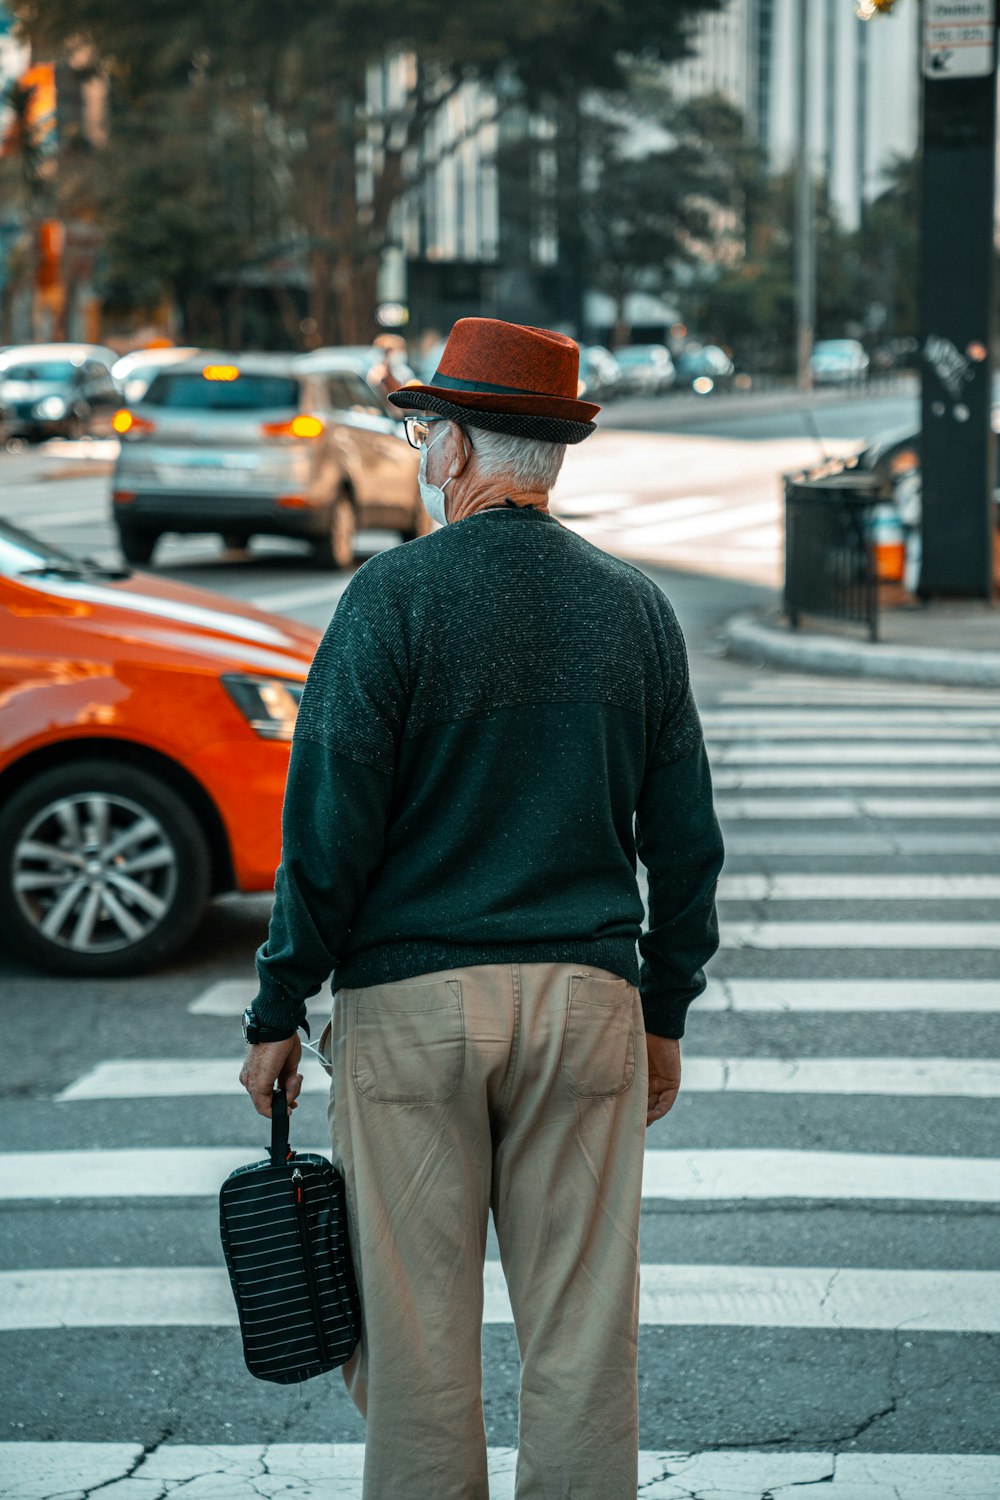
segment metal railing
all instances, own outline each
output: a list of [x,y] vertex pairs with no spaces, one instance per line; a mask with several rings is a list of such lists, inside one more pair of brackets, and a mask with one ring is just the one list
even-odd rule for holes
[[785,515],[785,555],[784,608],[792,628],[798,628],[803,613],[866,626],[872,641],[878,640],[878,580],[871,526],[872,511],[880,502],[876,475],[846,467],[831,473],[786,475],[784,481]]

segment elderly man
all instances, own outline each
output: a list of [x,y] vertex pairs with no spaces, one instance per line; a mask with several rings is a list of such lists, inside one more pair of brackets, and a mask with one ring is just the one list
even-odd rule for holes
[[[589,436],[598,407],[577,400],[578,346],[556,333],[473,317],[456,323],[431,384],[396,391],[393,402],[430,415],[406,417],[427,510],[444,528],[367,560],[352,577],[313,662],[298,714],[284,807],[282,857],[268,939],[258,953],[259,992],[246,1019],[250,1044],[241,1078],[264,1115],[276,1079],[296,1098],[305,1002],[333,972],[334,1005],[324,1045],[332,1074],[330,1113],[334,1160],[346,1179],[351,1244],[362,1298],[362,1339],[343,1373],[366,1423],[365,1500],[486,1500],[488,1488],[481,1354],[488,1213],[492,1212],[521,1357],[517,1500],[636,1500],[638,1439],[637,1386],[639,1231],[645,1127],[667,1114],[678,1092],[685,1010],[705,986],[702,968],[719,944],[714,898],[723,852],[682,634],[667,599],[648,577],[562,526],[547,505],[567,445]],[[636,852],[649,870],[649,930],[643,934]],[[489,1321],[505,1321],[503,1298],[490,1278]]]

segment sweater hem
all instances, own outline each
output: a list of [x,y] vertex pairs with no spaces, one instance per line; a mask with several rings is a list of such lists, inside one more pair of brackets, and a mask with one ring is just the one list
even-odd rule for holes
[[638,987],[639,973],[636,940],[625,938],[524,942],[492,945],[413,942],[384,945],[347,956],[335,967],[332,990],[363,988],[457,968],[504,963],[569,963],[606,969]]

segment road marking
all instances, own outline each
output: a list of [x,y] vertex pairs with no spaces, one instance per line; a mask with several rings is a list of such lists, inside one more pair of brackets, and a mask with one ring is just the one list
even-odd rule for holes
[[715,798],[715,809],[720,820],[724,820],[847,819],[861,817],[890,818],[1000,819],[1000,798],[924,798],[852,797],[839,798],[793,798],[763,797],[747,800],[731,797]]
[[900,828],[884,832],[873,832],[865,828],[842,834],[813,829],[807,833],[746,831],[736,826],[726,831],[726,850],[730,858],[739,855],[759,858],[765,855],[827,857],[842,856],[892,856],[916,854],[952,855],[959,854],[990,855],[995,861],[998,847],[996,833],[931,833]]
[[[1000,1059],[912,1057],[726,1058],[689,1056],[684,1061],[684,1089],[688,1092],[740,1092],[1000,1098]],[[135,1098],[244,1095],[238,1079],[241,1058],[139,1059],[99,1063],[55,1095],[57,1102]],[[329,1094],[329,1078],[316,1059],[302,1057],[303,1093]]]
[[872,875],[855,872],[847,874],[805,873],[764,875],[756,874],[729,874],[724,872],[719,883],[719,895],[722,899],[791,901],[802,900],[847,900],[886,901],[891,900],[1000,899],[1000,876],[970,874],[954,875]]
[[[981,1271],[821,1268],[786,1266],[661,1264],[643,1262],[640,1275],[640,1321],[647,1326],[720,1326],[890,1330],[1000,1333],[1000,1272]],[[236,1327],[238,1321],[227,1271],[212,1267],[121,1267],[0,1272],[0,1332],[50,1328],[143,1327]],[[501,1263],[487,1260],[484,1273],[484,1323],[509,1324],[513,1320]]]
[[929,922],[916,920],[903,922],[857,922],[840,920],[828,922],[723,922],[721,930],[723,948],[748,948],[768,951],[812,948],[836,950],[871,949],[880,953],[890,949],[925,950],[1000,950],[1000,923],[978,922]]
[[915,710],[882,706],[859,711],[834,709],[822,710],[780,708],[741,711],[705,709],[701,714],[703,724],[712,726],[748,728],[774,727],[780,728],[790,723],[822,730],[834,726],[854,727],[863,735],[872,724],[894,727],[975,726],[1000,725],[1000,709],[953,709]]
[[187,1007],[188,1013],[217,1016],[240,1016],[255,997],[259,987],[255,979],[235,979],[216,982],[200,993]]
[[[662,546],[716,535],[749,527],[758,523],[773,520],[775,515],[775,503],[769,501],[742,504],[677,522],[666,520],[658,524],[639,524],[643,518],[637,513],[636,523],[628,525],[622,538],[630,547],[646,542]],[[621,518],[615,517],[615,525],[619,524]]]
[[716,511],[730,505],[725,497],[714,495],[691,495],[636,504],[636,495],[602,495],[580,496],[571,500],[561,496],[550,508],[555,514],[571,521],[591,517],[596,525],[599,517],[604,516],[609,527],[638,522],[678,518]]
[[[848,1201],[863,1199],[1000,1203],[1000,1158],[841,1153],[804,1150],[707,1149],[703,1150],[646,1150],[644,1162],[643,1197],[650,1200],[698,1201],[779,1199]],[[0,1154],[0,1200],[32,1201],[214,1197],[228,1174],[254,1159],[254,1147],[243,1147],[46,1151]],[[329,1144],[298,1148],[330,1156]],[[262,1145],[257,1159],[265,1159]]]
[[[145,1454],[140,1444],[27,1441],[0,1444],[0,1500],[51,1500],[51,1496],[91,1494],[106,1486],[111,1496],[119,1479],[135,1492],[155,1483],[155,1494],[188,1491],[235,1500],[261,1500],[263,1474],[279,1486],[289,1500],[361,1500],[365,1449],[364,1443],[240,1444],[197,1445],[166,1443]],[[688,1500],[694,1495],[726,1496],[726,1500],[757,1500],[765,1493],[778,1499],[793,1487],[822,1485],[823,1500],[977,1500],[995,1500],[1000,1491],[1000,1456],[977,1454],[716,1450],[703,1453],[660,1449],[638,1451],[638,1480],[644,1500]],[[517,1449],[491,1446],[487,1450],[490,1495],[495,1500],[514,1500]]]
[[862,1012],[869,1014],[883,1012],[916,1011],[956,1013],[1000,1013],[1000,982],[988,980],[950,981],[916,980],[861,980],[853,981],[804,978],[791,980],[773,979],[710,979],[705,991],[693,1002],[698,1008],[710,1010],[795,1013],[800,1012]]
[[866,689],[860,684],[844,687],[831,683],[818,691],[814,681],[787,685],[762,685],[755,690],[722,690],[714,696],[713,705],[752,707],[768,707],[794,709],[855,705],[859,710],[866,711],[871,706],[882,708],[898,705],[902,707],[935,709],[942,708],[993,708],[997,699],[988,693],[962,692],[943,687],[936,692],[927,688],[905,689],[884,684],[882,690],[874,686]]
[[970,765],[1000,766],[1000,740],[969,744],[907,744],[888,746],[883,743],[756,743],[710,749],[710,760],[713,766],[767,765],[829,765],[835,767],[870,764],[893,770],[898,766],[940,764],[949,766]]
[[330,583],[318,585],[314,584],[293,589],[255,595],[248,602],[260,609],[272,612],[285,612],[318,604],[328,604],[334,607],[346,589],[349,579],[335,585]]
[[52,526],[77,523],[83,521],[100,521],[105,519],[102,506],[92,506],[63,511],[50,511],[46,509],[36,508],[29,513],[15,517],[4,517],[15,524],[24,526],[37,531]]
[[[563,491],[558,485],[550,500],[550,509],[555,513],[570,511],[590,512],[595,513],[633,507],[636,503],[636,492],[606,491],[597,493],[591,490],[572,493]],[[694,497],[700,499],[709,497]]]
[[920,788],[952,789],[965,788],[990,788],[1000,786],[1000,755],[997,756],[998,769],[970,769],[950,767],[934,770],[903,771],[891,769],[835,766],[807,768],[791,767],[781,770],[750,768],[742,770],[716,770],[713,775],[713,784],[716,791],[804,789],[830,790],[853,787]]
[[923,741],[945,745],[949,742],[960,744],[980,742],[995,745],[1000,741],[1000,735],[995,727],[976,725],[914,725],[897,728],[883,722],[848,724],[832,724],[822,731],[819,726],[789,721],[785,723],[739,728],[723,722],[707,726],[706,739],[711,743],[737,742],[748,745],[770,745],[782,742],[806,741],[822,744],[832,741],[845,741],[852,745],[862,745],[875,741],[881,742],[883,758],[890,760],[895,756],[897,747],[904,749]]

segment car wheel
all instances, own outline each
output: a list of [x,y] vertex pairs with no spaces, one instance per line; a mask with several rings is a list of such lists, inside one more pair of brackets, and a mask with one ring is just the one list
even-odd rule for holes
[[413,523],[410,528],[402,530],[400,534],[403,541],[409,541],[430,533],[433,529],[433,523],[422,501],[418,498],[415,506]]
[[327,531],[313,543],[314,558],[320,567],[344,571],[353,565],[356,530],[356,517],[352,499],[346,491],[340,491],[332,504]]
[[169,956],[190,936],[203,910],[210,888],[210,856],[203,832],[187,803],[167,783],[136,767],[95,760],[61,766],[41,774],[8,797],[0,819],[0,924],[14,947],[51,972],[85,976],[135,973]]
[[158,534],[149,532],[139,531],[130,527],[119,527],[119,545],[125,560],[133,564],[142,565],[150,562],[158,539]]
[[223,542],[226,547],[231,550],[245,550],[249,544],[250,536],[246,533],[224,533],[222,537]]

